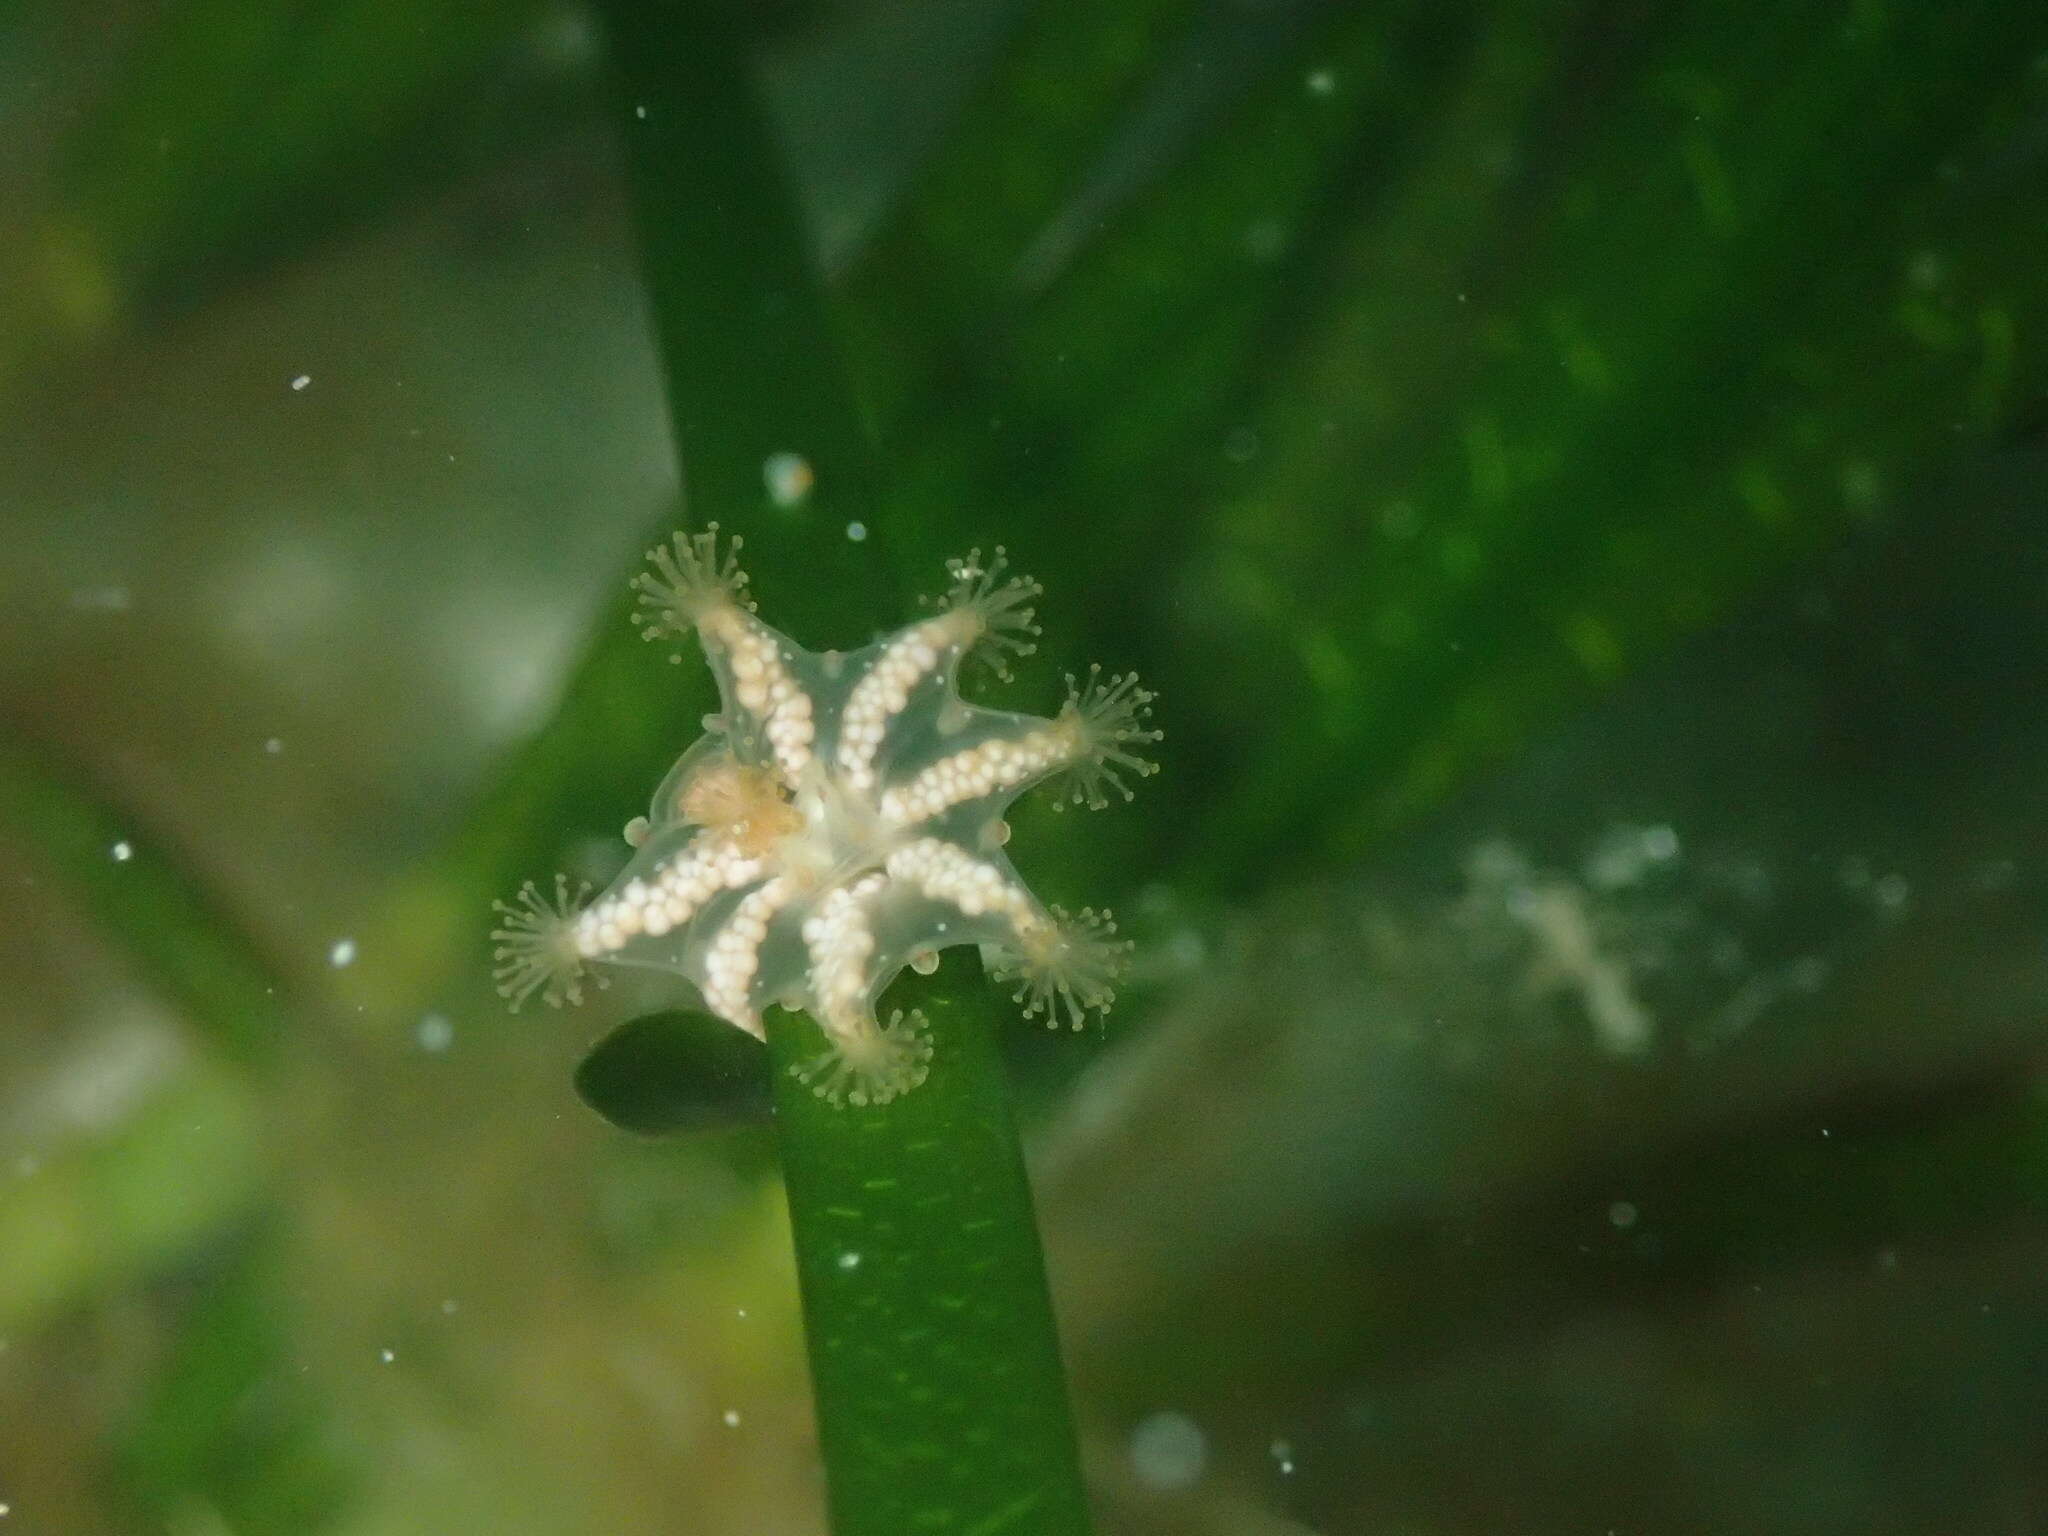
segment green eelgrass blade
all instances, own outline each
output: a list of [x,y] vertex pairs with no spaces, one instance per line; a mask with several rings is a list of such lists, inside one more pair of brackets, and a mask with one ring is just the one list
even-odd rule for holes
[[[1025,1170],[985,1012],[967,1004],[973,961],[946,966],[928,1011],[937,1049],[929,1079],[914,1092],[878,1110],[828,1105],[812,1097],[786,1069],[816,1048],[815,1033],[803,1019],[779,1014],[770,1020],[779,1143],[787,1181],[833,1522],[840,1536],[897,1536],[908,1530],[1086,1532],[1077,1452]],[[693,522],[730,518],[746,531],[763,569],[805,578],[776,613],[799,631],[829,635],[855,612],[894,611],[878,539],[849,540],[836,519],[875,520],[876,490],[867,442],[842,379],[826,310],[746,72],[744,12],[737,7],[617,2],[606,6],[643,252]],[[763,508],[762,462],[787,451],[803,455],[817,475],[817,496],[800,510]]]
[[78,785],[78,773],[11,745],[0,749],[0,825],[9,825],[141,965],[152,982],[230,1057],[244,1065],[260,1064],[273,1054],[283,1017],[277,978],[241,938],[242,926],[222,916],[170,858]]
[[950,954],[920,1006],[930,1024],[935,1057],[926,1083],[887,1106],[862,1108],[821,1102],[793,1073],[822,1042],[802,1019],[770,1031],[777,1115],[835,1533],[839,1536],[896,1536],[909,1531],[1078,1533],[1089,1526],[1038,1233],[995,1038],[972,957]]

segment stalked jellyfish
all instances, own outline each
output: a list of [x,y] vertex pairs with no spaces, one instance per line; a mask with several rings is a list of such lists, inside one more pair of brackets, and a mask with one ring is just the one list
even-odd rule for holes
[[1070,678],[1067,702],[1052,719],[985,709],[960,698],[960,663],[974,655],[1006,677],[1008,658],[1033,649],[1035,582],[1006,574],[1002,551],[948,562],[951,585],[928,616],[855,653],[809,653],[756,617],[734,539],[721,546],[715,525],[650,552],[653,569],[638,578],[640,628],[651,641],[694,633],[717,677],[722,707],[658,787],[648,814],[626,829],[635,853],[620,877],[592,902],[558,876],[550,898],[529,882],[495,931],[498,988],[516,1007],[535,994],[554,1004],[579,1001],[590,966],[622,963],[670,970],[694,983],[711,1013],[762,1037],[761,1010],[772,1003],[812,1014],[831,1049],[792,1070],[825,1099],[882,1104],[924,1080],[931,1050],[921,1014],[877,1015],[876,1000],[906,964],[928,971],[941,947],[975,942],[994,972],[1012,980],[1025,1011],[1080,1028],[1089,1012],[1107,1009],[1127,950],[1108,915],[1085,909],[1075,918],[1037,900],[1004,855],[1006,808],[1034,784],[1064,779],[1066,798],[1098,808],[1156,766],[1140,754],[1160,734],[1146,726],[1152,696],[1131,676]]

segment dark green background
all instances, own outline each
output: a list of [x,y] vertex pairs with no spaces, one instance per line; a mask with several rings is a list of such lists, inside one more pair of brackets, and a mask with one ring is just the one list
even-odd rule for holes
[[[2048,20],[2023,5],[1318,4],[1297,0],[795,0],[736,8],[721,46],[754,64],[705,88],[762,93],[786,169],[710,199],[666,312],[649,304],[620,134],[689,135],[622,110],[593,17],[572,7],[186,2],[0,11],[0,883],[0,1497],[11,1529],[64,1532],[805,1532],[821,1520],[793,1279],[768,1137],[745,1124],[639,1143],[588,1115],[570,1081],[592,1039],[674,993],[621,985],[576,1015],[504,1016],[483,977],[489,897],[560,865],[593,877],[708,703],[704,677],[630,636],[624,578],[679,509],[746,529],[762,612],[813,646],[854,644],[907,618],[948,555],[999,542],[1047,585],[1045,649],[993,701],[1049,709],[1067,668],[1135,666],[1161,694],[1163,771],[1129,808],[1020,818],[1015,853],[1049,899],[1115,905],[1141,949],[1105,1040],[1009,1032],[1099,1525],[1105,1532],[2022,1532],[2048,1523],[2047,1105],[2048,739],[2041,708],[2048,553]],[[830,347],[790,353],[786,315],[747,312],[774,227],[807,239]],[[814,457],[819,491],[795,513],[767,506],[754,467],[780,449]],[[657,333],[694,359],[677,469]],[[1151,1452],[1193,1426],[1204,1452],[1191,1486],[1169,1489]]]

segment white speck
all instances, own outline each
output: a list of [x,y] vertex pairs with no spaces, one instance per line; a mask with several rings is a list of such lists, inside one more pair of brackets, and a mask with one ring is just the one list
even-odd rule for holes
[[741,1416],[736,1409],[726,1409],[722,1415],[722,1421],[728,1428],[738,1428],[741,1422]]
[[846,535],[849,540],[855,542],[861,542],[866,539],[868,531],[863,523],[859,521],[851,521],[846,528]]
[[1609,1206],[1608,1217],[1612,1225],[1619,1229],[1626,1229],[1634,1225],[1639,1215],[1638,1208],[1629,1201],[1616,1201]]
[[284,744],[281,738],[272,737],[265,740],[262,747],[265,753],[271,755],[279,755],[283,750]]
[[331,947],[328,956],[330,965],[336,968],[344,968],[352,964],[357,955],[357,946],[352,938],[344,938],[336,941]]
[[447,1050],[454,1040],[453,1022],[441,1013],[427,1013],[416,1025],[415,1037],[420,1048],[429,1053],[439,1053]]
[[1282,1475],[1290,1475],[1295,1471],[1294,1450],[1288,1439],[1276,1438],[1270,1443],[1269,1452]]
[[1831,1129],[1824,1127],[1820,1129],[1820,1136],[1825,1139],[1831,1137]]
[[1205,1471],[1207,1452],[1206,1439],[1200,1427],[1185,1414],[1163,1410],[1148,1416],[1137,1424],[1130,1437],[1129,1454],[1135,1476],[1145,1485],[1163,1491],[1181,1491],[1193,1486]]
[[856,1251],[849,1250],[841,1253],[838,1257],[837,1264],[840,1269],[850,1271],[858,1267],[861,1262],[861,1255]]
[[449,1316],[455,1315],[458,1310],[458,1302],[453,1298],[446,1298],[440,1304],[440,1309],[443,1314]]
[[800,505],[807,499],[815,484],[815,473],[809,461],[800,454],[785,451],[772,454],[763,462],[763,481],[771,501],[777,507],[788,508]]
[[1608,829],[1593,852],[1584,861],[1583,870],[1587,884],[1601,890],[1616,890],[1639,884],[1648,877],[1653,866],[1668,863],[1679,855],[1680,843],[1675,829],[1665,824],[1644,827],[1623,823]]
[[2001,891],[2010,889],[2017,879],[2019,868],[2017,861],[2009,858],[2000,858],[1987,861],[1978,866],[1973,876],[1974,882],[1979,889],[1986,891]]
[[747,1319],[748,1313],[745,1308],[740,1308],[736,1310],[736,1316],[742,1320]]
[[1417,508],[1409,501],[1397,500],[1381,510],[1379,521],[1379,529],[1382,535],[1390,539],[1401,540],[1411,537],[1418,531],[1420,520]]
[[293,391],[298,392],[305,390],[311,383],[310,375],[302,374],[292,379],[290,386]]
[[380,1360],[386,1364],[391,1364],[395,1362],[395,1351],[389,1348],[385,1348],[380,1351]]
[[647,116],[647,107],[643,104],[636,104],[634,111],[636,119],[645,120]]
[[1831,970],[1826,956],[1811,955],[1799,958],[1786,968],[1786,983],[1795,990],[1807,993],[1817,992],[1825,983]]
[[0,1501],[0,1519],[8,1516],[11,1512],[11,1504]]
[[1305,78],[1306,89],[1312,94],[1321,97],[1328,97],[1334,93],[1336,86],[1336,79],[1333,71],[1327,68],[1318,68],[1310,71]]
[[1879,909],[1888,914],[1896,914],[1905,906],[1910,896],[1910,882],[1902,875],[1895,873],[1884,877],[1877,882],[1872,894]]
[[125,840],[115,842],[110,849],[110,857],[116,862],[126,862],[132,859],[134,850],[131,844]]
[[1263,265],[1272,263],[1285,253],[1288,243],[1287,228],[1277,220],[1259,220],[1249,226],[1244,234],[1244,248],[1247,255],[1253,262]]

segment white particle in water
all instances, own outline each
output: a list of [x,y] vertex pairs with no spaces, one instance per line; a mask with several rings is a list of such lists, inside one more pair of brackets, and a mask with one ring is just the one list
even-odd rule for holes
[[276,755],[281,753],[284,745],[281,738],[273,737],[264,740],[263,749],[267,754]]
[[851,521],[846,528],[846,535],[849,540],[855,542],[861,542],[866,539],[868,531],[863,523],[859,521]]
[[455,1315],[458,1310],[458,1302],[453,1298],[446,1298],[440,1304],[440,1309],[443,1314],[450,1316]]
[[1412,502],[1397,499],[1381,510],[1378,521],[1379,531],[1388,539],[1403,540],[1413,536],[1418,530],[1420,523],[1419,512]]
[[1305,78],[1305,85],[1311,94],[1321,97],[1327,97],[1334,93],[1336,86],[1335,73],[1327,68],[1318,68],[1310,71]]
[[738,1428],[741,1422],[741,1416],[736,1409],[726,1409],[722,1415],[722,1421],[728,1428]]
[[1249,258],[1258,264],[1268,264],[1278,259],[1286,251],[1288,240],[1286,226],[1277,220],[1258,220],[1247,227],[1244,237],[1244,249]]
[[1282,1475],[1290,1475],[1295,1471],[1294,1450],[1290,1441],[1283,1438],[1276,1438],[1270,1443],[1269,1452]]
[[122,840],[115,843],[110,850],[110,857],[116,862],[128,862],[133,856],[133,847],[128,841]]
[[1639,1215],[1638,1208],[1629,1201],[1617,1201],[1609,1206],[1608,1217],[1612,1225],[1619,1229],[1625,1229],[1634,1225]]
[[394,1349],[385,1348],[380,1351],[380,1359],[382,1363],[389,1364],[394,1363],[396,1358]]
[[454,1040],[454,1030],[452,1021],[442,1014],[436,1012],[427,1014],[420,1019],[415,1031],[416,1041],[421,1049],[429,1053],[439,1053],[447,1050]]
[[815,472],[809,461],[801,454],[785,451],[772,454],[763,462],[762,472],[765,487],[773,504],[782,509],[800,505],[807,499],[815,484]]
[[290,386],[293,391],[298,392],[305,390],[311,383],[310,375],[302,374],[292,379]]
[[353,938],[344,938],[336,941],[330,948],[328,957],[330,965],[336,968],[344,968],[352,964],[357,955],[357,947]]
[[838,1257],[837,1264],[840,1269],[849,1271],[858,1267],[861,1262],[861,1255],[856,1251],[849,1250],[841,1253]]
[[1189,1489],[1200,1479],[1206,1467],[1207,1451],[1206,1438],[1198,1425],[1187,1415],[1172,1411],[1158,1411],[1137,1423],[1130,1437],[1129,1454],[1134,1473],[1141,1482],[1154,1489],[1171,1492]]

